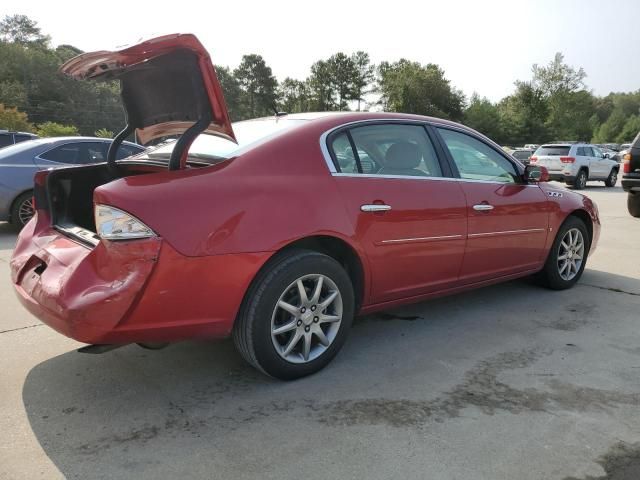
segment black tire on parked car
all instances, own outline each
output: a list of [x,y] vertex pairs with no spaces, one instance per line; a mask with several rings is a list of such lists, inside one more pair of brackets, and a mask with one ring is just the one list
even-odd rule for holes
[[348,334],[354,317],[355,303],[354,290],[349,276],[343,267],[331,257],[311,250],[296,249],[282,252],[269,261],[255,279],[246,296],[233,329],[233,337],[236,347],[247,362],[268,375],[284,380],[291,380],[317,372],[329,363],[341,348]]
[[582,219],[574,216],[569,216],[559,229],[542,271],[537,274],[537,279],[545,286],[551,289],[560,290],[571,288],[580,278],[584,270],[590,247],[590,240],[587,227]]
[[578,173],[572,185],[574,189],[579,190],[581,190],[585,188],[588,178],[588,174],[586,170],[582,169],[578,172]]
[[613,167],[609,175],[605,181],[605,186],[608,187],[615,187],[616,183],[617,183],[618,173],[618,169]]
[[629,212],[633,217],[640,218],[640,193],[629,192],[627,198],[627,206]]
[[27,222],[34,216],[33,199],[33,191],[29,191],[21,194],[14,200],[11,211],[11,223],[21,230]]

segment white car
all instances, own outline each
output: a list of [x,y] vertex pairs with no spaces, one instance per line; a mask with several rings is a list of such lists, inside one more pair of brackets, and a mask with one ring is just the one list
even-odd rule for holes
[[607,187],[612,187],[616,185],[619,169],[619,163],[606,157],[599,148],[590,144],[581,144],[560,143],[541,145],[530,159],[530,164],[546,167],[549,172],[550,179],[564,182],[578,190],[583,189],[588,181],[604,181]]

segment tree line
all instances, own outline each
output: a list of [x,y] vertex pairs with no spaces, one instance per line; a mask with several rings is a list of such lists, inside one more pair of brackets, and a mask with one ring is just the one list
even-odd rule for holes
[[[531,79],[515,81],[515,91],[496,103],[475,93],[468,99],[450,83],[441,67],[433,63],[423,64],[405,59],[373,65],[367,52],[359,51],[350,54],[339,52],[312,64],[308,77],[303,79],[288,78],[278,81],[262,55],[245,54],[236,68],[217,65],[216,70],[233,121],[272,115],[276,112],[296,112],[374,109],[434,116],[461,122],[480,131],[501,144],[514,145],[562,140],[591,140],[598,143],[630,141],[640,129],[640,91],[596,96],[587,88],[585,71],[566,64],[560,52],[546,66],[533,65]],[[117,84],[113,82],[77,82],[57,74],[59,65],[83,51],[72,45],[51,46],[49,37],[42,33],[36,22],[23,15],[5,16],[0,23],[0,127],[36,131],[43,135],[72,134],[111,136],[123,126],[124,117]]]

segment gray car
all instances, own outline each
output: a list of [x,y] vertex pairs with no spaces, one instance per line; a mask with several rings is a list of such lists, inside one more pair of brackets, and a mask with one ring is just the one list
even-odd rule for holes
[[[64,166],[105,162],[111,139],[88,137],[57,137],[39,139],[13,145],[0,149],[0,221],[8,221],[19,227],[23,226],[33,215],[32,191],[34,174],[39,170]],[[118,150],[117,159],[124,158],[144,151],[143,147],[125,141]]]

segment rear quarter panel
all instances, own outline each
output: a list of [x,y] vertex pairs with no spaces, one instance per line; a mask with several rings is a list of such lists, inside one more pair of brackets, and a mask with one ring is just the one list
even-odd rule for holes
[[233,160],[209,167],[124,178],[98,188],[94,194],[94,201],[116,206],[135,215],[165,239],[180,253],[187,256],[197,256],[274,251],[297,239],[313,235],[330,235],[343,239],[358,251],[354,238],[354,229],[320,150],[319,137],[324,130],[321,125],[310,124],[296,129],[260,146]]

